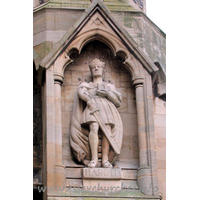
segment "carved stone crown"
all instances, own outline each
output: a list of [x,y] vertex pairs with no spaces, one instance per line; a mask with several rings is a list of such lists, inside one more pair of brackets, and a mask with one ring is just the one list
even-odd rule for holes
[[105,63],[100,60],[96,58],[90,62],[89,66],[90,68],[95,65],[101,65],[104,69]]

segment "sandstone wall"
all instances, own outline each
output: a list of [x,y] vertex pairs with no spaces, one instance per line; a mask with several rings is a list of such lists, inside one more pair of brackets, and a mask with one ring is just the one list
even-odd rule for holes
[[167,199],[166,198],[166,101],[164,101],[156,97],[154,103],[154,113],[155,133],[156,143],[157,157],[158,173],[158,177],[160,193],[163,195],[163,200]]

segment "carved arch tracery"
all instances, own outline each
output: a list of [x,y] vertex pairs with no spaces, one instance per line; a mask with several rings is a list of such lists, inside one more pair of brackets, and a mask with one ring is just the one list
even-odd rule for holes
[[114,56],[118,56],[122,58],[124,61],[124,67],[128,70],[131,75],[132,79],[133,79],[139,75],[139,68],[143,66],[127,48],[122,42],[119,37],[118,37],[111,32],[109,32],[98,26],[101,26],[99,25],[95,25],[99,27],[97,27],[90,30],[83,31],[76,36],[75,38],[67,47],[63,52],[63,53],[58,56],[54,63],[54,79],[60,80],[62,82],[64,75],[65,68],[71,63],[74,61],[71,57],[71,56],[74,51],[77,51],[80,55],[84,46],[89,43],[96,40],[102,42],[108,46],[112,52]]

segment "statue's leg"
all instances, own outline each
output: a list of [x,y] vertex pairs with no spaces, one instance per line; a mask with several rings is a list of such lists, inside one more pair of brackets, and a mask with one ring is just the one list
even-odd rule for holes
[[91,123],[90,126],[89,141],[91,152],[92,157],[90,163],[89,162],[88,167],[91,167],[92,168],[97,166],[98,162],[98,136],[99,124],[95,122],[93,123]]
[[[107,139],[103,133],[102,146],[102,166],[108,168],[109,168],[113,167],[108,160],[109,150],[110,145]],[[109,125],[107,125],[107,128],[111,134],[111,126]]]

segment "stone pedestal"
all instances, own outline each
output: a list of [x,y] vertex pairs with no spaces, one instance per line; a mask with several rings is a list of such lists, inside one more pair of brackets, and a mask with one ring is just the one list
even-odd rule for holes
[[123,189],[121,188],[122,182],[121,183],[122,176],[122,170],[119,168],[84,168],[83,171],[83,187],[85,190],[98,191],[117,191]]

